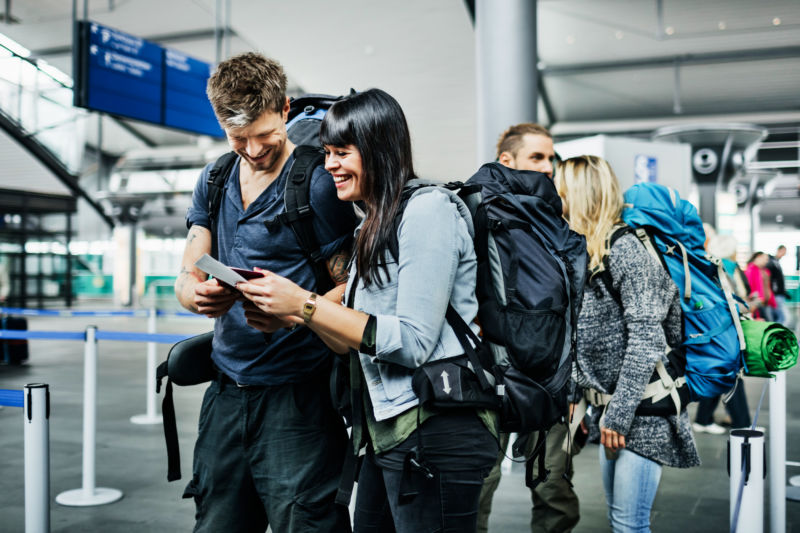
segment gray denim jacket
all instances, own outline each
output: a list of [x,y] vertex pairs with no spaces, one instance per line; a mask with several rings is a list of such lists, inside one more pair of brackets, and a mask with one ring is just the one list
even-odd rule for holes
[[[387,265],[390,276],[381,286],[375,283],[365,288],[361,279],[355,291],[353,308],[376,316],[376,355],[359,354],[376,420],[381,421],[398,415],[419,404],[411,386],[413,371],[423,363],[461,354],[463,350],[454,333],[444,319],[448,301],[468,324],[476,317],[478,308],[475,290],[477,263],[472,241],[473,231],[472,219],[467,208],[457,195],[445,189],[432,187],[418,190],[409,200],[398,229],[399,265],[388,253]],[[350,285],[355,277],[355,263],[351,268],[346,294],[350,294]]]

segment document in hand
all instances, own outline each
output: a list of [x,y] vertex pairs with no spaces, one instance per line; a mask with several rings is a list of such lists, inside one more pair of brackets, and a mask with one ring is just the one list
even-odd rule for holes
[[235,268],[227,266],[213,258],[207,254],[205,254],[195,262],[195,266],[217,279],[224,285],[234,289],[237,283],[260,277],[263,277],[263,273],[250,270]]

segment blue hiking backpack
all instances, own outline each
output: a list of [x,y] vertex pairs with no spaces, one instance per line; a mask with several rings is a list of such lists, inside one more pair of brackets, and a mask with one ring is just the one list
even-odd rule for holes
[[622,217],[650,253],[659,260],[679,289],[683,316],[683,346],[686,357],[685,377],[692,401],[705,397],[715,397],[732,389],[745,365],[743,355],[745,344],[739,316],[740,310],[724,272],[722,261],[706,253],[704,248],[705,233],[697,211],[691,203],[682,199],[674,189],[652,183],[640,183],[630,188],[624,193],[625,206]]

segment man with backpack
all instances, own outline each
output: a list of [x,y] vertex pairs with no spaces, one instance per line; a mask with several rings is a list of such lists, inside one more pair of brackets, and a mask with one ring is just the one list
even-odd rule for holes
[[[288,214],[284,196],[293,166],[304,158],[287,137],[286,120],[291,106],[286,92],[286,77],[280,64],[257,53],[245,53],[222,62],[209,80],[207,94],[236,157],[221,185],[213,185],[216,164],[207,165],[199,178],[187,216],[188,233],[182,266],[174,288],[179,301],[188,310],[215,318],[212,360],[218,372],[204,396],[193,464],[193,476],[183,495],[195,499],[197,510],[195,531],[271,530],[284,532],[351,531],[347,509],[334,503],[347,440],[342,420],[331,407],[328,381],[332,354],[307,327],[295,328],[243,305],[241,293],[212,279],[194,265],[201,256],[209,253],[228,266],[249,269],[259,268],[283,275],[304,287],[323,293],[323,281],[316,276],[316,263],[326,263],[333,284],[345,282],[349,243],[356,221],[352,206],[337,199],[332,177],[320,166],[315,166],[309,177],[308,204],[294,215]],[[309,254],[294,221],[298,218],[309,219],[319,248]],[[271,333],[263,333],[247,325],[249,320],[270,324]],[[222,195],[214,202],[215,189]]]
[[[579,522],[579,504],[577,496],[563,475],[572,476],[571,464],[563,447],[567,437],[567,425],[558,422],[549,431],[545,445],[545,468],[550,471],[548,479],[531,489],[532,507],[531,532],[562,532],[571,530]],[[500,137],[497,147],[497,161],[510,169],[540,172],[552,179],[555,161],[555,155],[552,137],[547,129],[538,124],[522,123],[510,127]],[[494,468],[485,479],[481,496],[477,531],[488,532],[488,521],[494,493],[499,485],[501,474],[501,464],[505,456],[509,441],[509,434],[502,432],[500,440],[501,450]],[[525,453],[526,457],[531,454],[536,443],[535,434],[518,437],[526,440]],[[572,447],[572,454],[577,453],[578,447]],[[570,471],[566,473],[566,465],[570,463]]]

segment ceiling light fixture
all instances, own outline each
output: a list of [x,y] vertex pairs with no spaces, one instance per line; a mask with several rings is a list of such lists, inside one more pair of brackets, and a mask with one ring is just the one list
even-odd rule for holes
[[674,27],[670,26],[668,26],[667,28],[666,26],[665,32],[666,34],[671,36],[672,35],[676,32],[675,31]]
[[778,17],[774,17],[772,20],[773,25],[777,26],[781,24],[781,19]]

